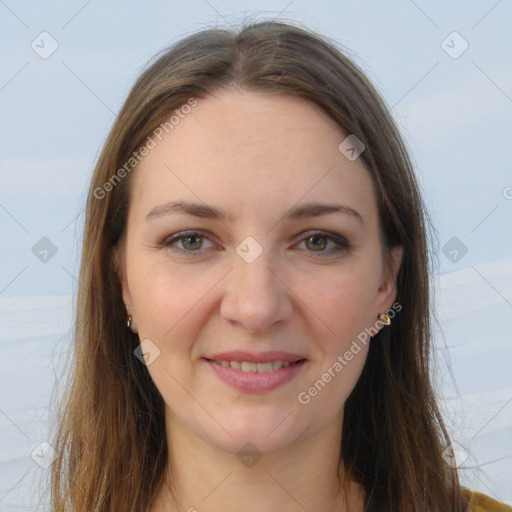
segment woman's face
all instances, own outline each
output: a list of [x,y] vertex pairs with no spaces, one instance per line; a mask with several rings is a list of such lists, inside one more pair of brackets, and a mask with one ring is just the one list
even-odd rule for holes
[[[373,182],[361,159],[349,159],[337,148],[346,137],[333,121],[311,104],[291,96],[225,91],[201,100],[146,156],[132,176],[130,212],[122,256],[123,296],[147,356],[148,369],[167,406],[166,420],[199,436],[204,441],[234,453],[249,441],[264,454],[295,444],[341,420],[345,402],[360,375],[369,347],[357,337],[376,324],[378,314],[390,309],[396,295],[394,276],[385,280],[378,229],[377,203]],[[396,270],[401,260],[400,249],[393,252]],[[284,367],[278,361],[304,360]],[[229,360],[237,362],[219,364],[211,360]]]

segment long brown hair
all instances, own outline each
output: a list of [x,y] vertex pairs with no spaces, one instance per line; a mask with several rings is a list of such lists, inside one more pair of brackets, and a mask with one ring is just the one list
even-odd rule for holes
[[125,232],[129,206],[131,177],[136,170],[134,154],[174,112],[192,99],[200,101],[214,91],[233,88],[301,97],[322,108],[348,134],[355,134],[367,147],[361,156],[375,183],[385,255],[394,245],[403,245],[404,255],[398,278],[398,301],[403,307],[390,326],[374,335],[362,374],[345,405],[341,457],[349,473],[365,488],[367,508],[383,512],[448,511],[461,512],[464,508],[456,470],[444,462],[441,451],[450,443],[430,380],[431,323],[429,276],[433,266],[428,244],[429,222],[405,145],[384,102],[364,74],[333,42],[293,23],[273,22],[248,23],[239,30],[208,29],[187,37],[154,58],[132,88],[107,139],[97,163],[88,196],[79,281],[74,342],[74,364],[59,416],[59,428],[54,445],[59,455],[52,468],[52,504],[54,512],[145,512],[163,481],[167,455],[163,400],[145,368],[133,354],[140,341],[126,326],[126,315],[113,256]]

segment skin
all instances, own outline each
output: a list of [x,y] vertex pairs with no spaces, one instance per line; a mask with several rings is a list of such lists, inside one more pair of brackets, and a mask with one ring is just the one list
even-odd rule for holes
[[[347,496],[341,487],[346,475],[339,459],[344,404],[359,378],[369,347],[364,345],[354,357],[306,406],[298,401],[297,394],[308,389],[345,352],[364,329],[375,325],[377,315],[390,309],[396,297],[396,276],[403,255],[400,246],[391,250],[392,272],[385,272],[379,233],[377,202],[373,181],[360,157],[350,162],[337,148],[347,135],[317,107],[296,97],[229,90],[198,101],[198,105],[144,158],[133,176],[128,224],[122,248],[120,276],[124,300],[141,340],[149,339],[161,352],[147,367],[165,402],[170,482],[161,488],[150,511],[294,511],[363,510],[363,495],[360,486],[349,482]],[[285,350],[307,358],[307,362],[295,379],[268,393],[241,392],[222,382],[202,358],[220,351],[237,350]],[[230,217],[224,221],[177,213],[145,218],[152,209],[171,200],[204,203],[225,209]],[[289,209],[307,202],[340,203],[358,211],[364,222],[343,212],[294,220],[282,219]],[[236,253],[237,246],[249,235],[264,249],[261,255],[249,264]],[[263,457],[252,467],[246,467],[235,454],[249,441]],[[171,236],[187,230],[201,230],[206,237],[174,242],[175,251],[160,244]],[[346,238],[351,248],[335,252],[336,243],[320,237],[331,232]],[[322,231],[319,239],[310,240],[311,232]],[[178,248],[196,253],[195,257],[178,252]]]

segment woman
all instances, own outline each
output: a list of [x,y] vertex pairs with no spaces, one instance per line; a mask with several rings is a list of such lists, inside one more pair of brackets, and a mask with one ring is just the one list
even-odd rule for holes
[[75,363],[56,441],[59,455],[53,467],[52,500],[53,510],[134,512],[187,511],[417,511],[512,510],[505,505],[460,487],[455,466],[448,457],[450,444],[429,378],[430,344],[428,221],[407,152],[389,112],[362,72],[326,39],[289,23],[267,22],[250,24],[237,33],[210,29],[182,40],[152,63],[133,87],[104,146],[93,177],[88,201],[76,319]]

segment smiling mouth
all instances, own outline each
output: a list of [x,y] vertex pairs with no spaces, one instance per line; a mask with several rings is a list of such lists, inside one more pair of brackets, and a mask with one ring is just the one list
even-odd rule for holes
[[[215,375],[228,385],[240,391],[248,393],[265,393],[270,392],[290,382],[302,372],[307,363],[307,359],[303,358],[299,360],[297,356],[291,356],[296,358],[296,361],[274,359],[276,360],[266,361],[220,360],[204,358],[203,359],[213,371]],[[232,356],[241,359],[243,358],[239,356]]]
[[279,370],[279,369],[303,363],[307,359],[301,359],[295,362],[289,361],[278,360],[266,362],[233,361],[221,360],[213,360],[204,358],[208,361],[213,362],[221,366],[248,373],[268,373]]

